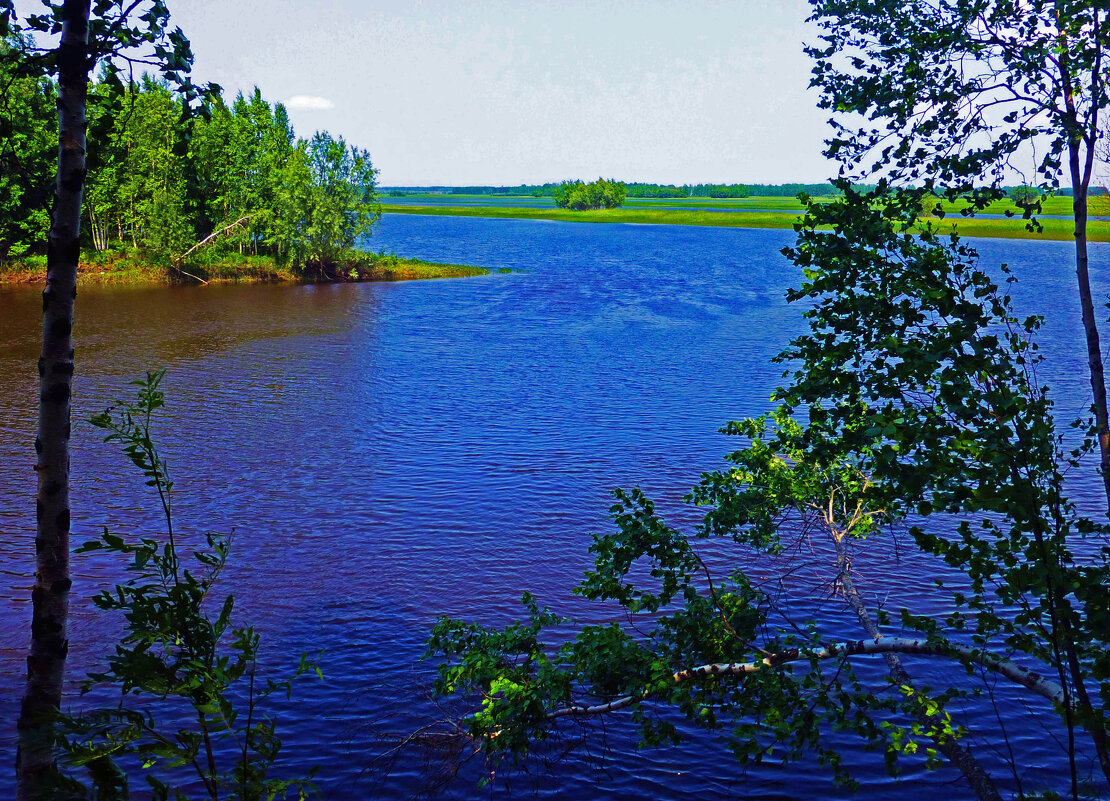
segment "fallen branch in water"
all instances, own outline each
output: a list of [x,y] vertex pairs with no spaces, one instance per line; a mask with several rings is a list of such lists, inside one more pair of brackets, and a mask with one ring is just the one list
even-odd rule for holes
[[[794,648],[771,654],[761,660],[742,663],[712,663],[678,671],[673,674],[675,684],[705,677],[752,674],[769,667],[811,659],[822,660],[863,655],[904,654],[952,657],[982,666],[1030,690],[1056,704],[1064,704],[1064,692],[1061,686],[1037,673],[1009,660],[984,651],[952,643],[937,643],[919,639],[883,637],[879,639],[863,640],[837,643],[814,649]],[[548,719],[570,716],[595,715],[619,710],[646,699],[651,693],[629,695],[604,704],[565,707],[549,713]]]
[[193,274],[186,271],[176,264],[172,264],[172,268],[182,274],[192,278],[198,281],[203,285],[207,285],[209,282]]

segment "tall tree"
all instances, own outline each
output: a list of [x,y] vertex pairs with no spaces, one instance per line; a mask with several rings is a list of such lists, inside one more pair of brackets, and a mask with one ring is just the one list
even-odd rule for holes
[[27,30],[46,38],[58,36],[55,46],[27,45],[4,54],[5,60],[34,67],[57,78],[58,165],[47,251],[47,279],[43,297],[43,342],[38,368],[40,380],[39,419],[36,440],[38,486],[35,583],[32,592],[31,640],[26,687],[18,723],[19,743],[17,756],[18,800],[30,801],[48,797],[55,778],[55,715],[60,707],[65,664],[68,649],[67,628],[69,589],[69,535],[70,531],[69,480],[70,405],[74,371],[73,324],[86,160],[87,95],[90,72],[101,58],[115,71],[114,57],[160,66],[169,79],[184,81],[189,92],[195,91],[184,76],[192,61],[185,35],[167,27],[169,12],[162,0],[95,0],[65,0],[60,5],[44,1],[42,14],[28,16],[19,26],[13,0],[0,0],[0,35]]
[[58,164],[52,220],[48,242],[47,284],[43,294],[43,337],[38,369],[40,381],[39,416],[36,441],[38,488],[37,499],[36,572],[32,598],[32,632],[26,686],[19,718],[19,746],[17,758],[18,798],[24,801],[46,796],[54,769],[54,725],[51,719],[59,708],[68,646],[67,629],[69,587],[69,538],[71,519],[69,500],[69,466],[70,406],[74,361],[72,333],[77,270],[80,248],[80,224],[85,168],[86,103],[88,74],[88,36],[90,4],[87,0],[66,0],[61,10],[61,37],[55,56],[58,80]]
[[841,176],[857,179],[881,174],[895,181],[919,182],[952,198],[970,197],[969,213],[1003,196],[1002,183],[1016,174],[1046,190],[1058,190],[1066,179],[1073,192],[1075,264],[1092,394],[1092,407],[1106,497],[1110,505],[1110,426],[1103,361],[1088,269],[1087,240],[1087,205],[1102,117],[1110,103],[1110,10],[1105,3],[1082,0],[812,0],[813,20],[822,28],[823,45],[807,49],[815,61],[812,84],[823,91],[821,106],[834,112],[834,133],[826,154],[842,161]]
[[381,212],[376,190],[376,174],[368,152],[348,145],[342,138],[336,139],[326,132],[316,132],[311,140],[298,142],[287,163],[282,167],[277,219],[272,234],[288,247],[287,256],[309,272],[327,277],[331,268],[364,236],[368,234]]

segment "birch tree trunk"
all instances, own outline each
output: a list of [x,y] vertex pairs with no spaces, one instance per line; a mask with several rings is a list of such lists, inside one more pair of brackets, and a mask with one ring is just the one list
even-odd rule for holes
[[1088,268],[1087,237],[1087,207],[1088,193],[1085,179],[1090,180],[1080,166],[1080,158],[1077,146],[1072,144],[1069,155],[1070,169],[1073,186],[1073,204],[1076,271],[1092,393],[1092,404],[1100,457],[1100,467],[1108,508],[1110,508],[1110,419],[1107,406],[1107,395],[1098,325],[1094,308]]
[[[952,737],[933,737],[933,741],[937,748],[964,777],[978,801],[1003,801],[993,780],[971,751]],[[830,533],[837,555],[837,581],[848,604],[855,614],[867,635],[875,641],[881,640],[883,636],[865,604],[851,577],[851,565],[842,534]],[[912,680],[899,655],[893,651],[884,654],[891,679],[898,685],[913,686]],[[928,720],[922,720],[923,725],[928,726]]]
[[72,333],[81,212],[86,166],[85,146],[87,86],[89,70],[88,33],[91,0],[64,0],[61,41],[57,51],[59,146],[54,208],[48,243],[47,283],[43,295],[43,343],[38,368],[40,379],[39,421],[36,442],[38,486],[37,502],[36,573],[32,596],[32,622],[26,686],[18,722],[17,801],[38,801],[48,796],[56,772],[54,713],[60,706],[68,644],[67,633],[70,522],[69,479],[70,402],[74,367]]

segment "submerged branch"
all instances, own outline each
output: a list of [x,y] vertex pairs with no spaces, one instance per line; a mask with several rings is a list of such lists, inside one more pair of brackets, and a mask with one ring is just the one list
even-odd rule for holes
[[[952,643],[937,643],[919,639],[884,637],[880,639],[837,643],[814,649],[796,648],[774,653],[761,660],[741,663],[712,663],[678,671],[673,674],[675,684],[712,676],[741,676],[755,673],[767,668],[799,661],[822,660],[865,655],[908,654],[949,657],[979,665],[1024,687],[1058,705],[1064,704],[1064,692],[1060,685],[1014,662],[980,650]],[[625,696],[604,704],[590,706],[580,705],[555,710],[548,715],[549,719],[564,717],[601,714],[620,710],[649,697],[651,693]]]

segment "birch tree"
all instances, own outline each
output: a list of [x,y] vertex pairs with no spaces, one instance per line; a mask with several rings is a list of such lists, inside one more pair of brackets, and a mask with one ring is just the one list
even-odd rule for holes
[[1110,505],[1110,428],[1102,351],[1088,268],[1087,239],[1087,200],[1100,138],[1100,123],[1110,102],[1110,7],[1090,0],[897,0],[878,3],[867,0],[812,0],[812,20],[820,26],[822,44],[807,49],[814,61],[812,85],[822,91],[821,106],[834,113],[826,155],[841,161],[841,176],[857,180],[884,176],[897,183],[915,182],[950,198],[967,197],[969,214],[1004,196],[1002,184],[1015,178],[1051,192],[1069,184],[1073,193],[1075,266],[1089,370],[1094,426],[1099,446],[1099,468]]
[[19,20],[12,0],[0,0],[0,35],[28,32],[41,37],[3,55],[57,79],[58,162],[47,254],[47,278],[43,296],[43,338],[39,363],[39,419],[35,443],[38,484],[35,582],[32,591],[31,639],[26,685],[18,723],[17,798],[24,801],[46,798],[56,782],[54,719],[60,707],[68,646],[67,621],[71,581],[69,567],[70,502],[69,451],[71,403],[75,362],[73,332],[82,206],[86,167],[86,115],[89,75],[99,61],[106,63],[111,75],[118,71],[120,61],[158,66],[169,80],[181,81],[195,94],[186,77],[192,59],[187,40],[179,29],[168,29],[169,12],[162,0],[66,0],[57,4],[44,1],[42,11]]

